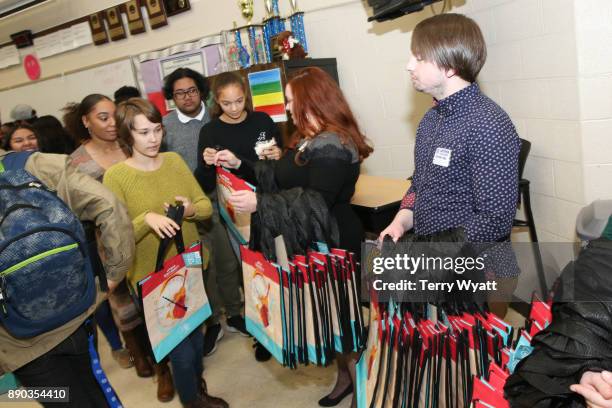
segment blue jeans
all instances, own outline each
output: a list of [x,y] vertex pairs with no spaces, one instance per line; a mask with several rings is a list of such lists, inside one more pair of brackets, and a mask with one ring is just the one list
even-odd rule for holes
[[196,400],[200,394],[202,373],[203,373],[203,348],[204,338],[201,325],[199,326],[174,349],[170,352],[169,357],[172,367],[174,384],[182,404],[187,404]]
[[94,319],[97,324],[106,338],[111,347],[112,350],[119,350],[123,348],[122,342],[119,333],[118,329],[113,319],[112,313],[109,301],[105,299],[98,307],[94,313]]

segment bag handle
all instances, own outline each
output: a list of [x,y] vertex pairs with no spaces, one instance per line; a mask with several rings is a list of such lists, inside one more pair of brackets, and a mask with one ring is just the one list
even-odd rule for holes
[[[173,238],[164,237],[160,242],[160,243],[157,255],[155,270],[156,272],[162,269],[166,253],[172,242],[174,240],[177,249],[177,253],[183,253],[185,250],[184,240],[183,238],[182,229],[179,229]],[[167,217],[171,219],[181,227],[184,213],[184,206],[180,205],[175,206],[171,205],[167,212]]]

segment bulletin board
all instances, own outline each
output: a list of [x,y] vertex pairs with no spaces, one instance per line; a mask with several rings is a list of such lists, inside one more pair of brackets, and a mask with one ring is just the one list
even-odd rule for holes
[[112,99],[114,91],[124,85],[137,86],[136,76],[130,57],[117,61],[64,75],[38,81],[8,89],[0,92],[0,116],[3,122],[11,121],[10,112],[15,105],[23,103],[30,105],[36,110],[38,116],[49,114],[61,119],[62,114],[61,109],[69,102],[79,102],[87,95],[93,93],[100,93],[108,96]]

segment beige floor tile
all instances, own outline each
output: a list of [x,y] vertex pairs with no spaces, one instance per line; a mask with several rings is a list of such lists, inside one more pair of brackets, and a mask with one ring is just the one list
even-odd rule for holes
[[[232,408],[299,408],[318,407],[317,401],[332,388],[335,377],[335,367],[326,368],[310,366],[292,370],[283,367],[273,359],[263,364],[256,361],[252,347],[253,339],[226,332],[224,338],[219,342],[217,352],[204,360],[205,368],[204,376],[211,394],[226,399]],[[121,369],[110,356],[110,348],[101,336],[99,348],[103,367],[113,386],[126,408],[150,407],[155,408],[180,408],[181,405],[177,395],[170,403],[161,403],[156,400],[156,385],[152,378],[139,378],[133,369]],[[40,406],[35,403],[20,403],[18,408],[31,408]],[[338,407],[345,408],[350,407],[350,399],[346,398]]]

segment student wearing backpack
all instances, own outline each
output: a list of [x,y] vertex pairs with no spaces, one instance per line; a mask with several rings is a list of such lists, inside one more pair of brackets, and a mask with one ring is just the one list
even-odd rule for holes
[[[67,256],[78,256],[84,243],[84,235],[79,221],[92,221],[98,226],[105,253],[105,263],[109,288],[111,292],[125,276],[134,256],[134,240],[131,222],[124,206],[103,185],[72,167],[68,156],[37,153],[10,153],[0,150],[0,181],[0,214],[3,220],[0,226],[0,276],[4,286],[2,304],[0,311],[0,373],[13,372],[24,387],[69,387],[70,407],[108,407],[104,394],[92,372],[89,348],[89,333],[87,321],[104,297],[96,289],[87,257],[80,257],[79,262],[47,264],[55,259],[47,254]],[[36,235],[51,231],[57,237],[62,234],[53,229],[53,222],[57,221],[58,213],[64,213],[62,220],[69,219],[74,227],[66,236],[75,237],[75,244],[44,252],[45,257],[32,257],[28,259],[14,259],[26,246],[19,240],[31,237],[36,245],[54,244],[53,240],[36,239]],[[66,271],[74,272],[74,277],[87,282],[85,301],[74,295],[66,281],[55,282],[49,270],[62,274]],[[25,273],[27,268],[29,278],[35,278],[27,289],[46,296],[28,302],[16,289]],[[22,221],[37,209],[51,221],[43,230],[29,230],[32,224]],[[39,322],[30,324],[14,311],[17,305],[30,312],[31,322],[45,315]],[[46,201],[36,209],[27,203],[28,197],[45,195]],[[77,306],[60,315],[53,315],[68,303],[70,298],[76,298]],[[16,157],[23,158],[24,165],[14,165]],[[13,235],[20,228],[26,232]],[[82,269],[70,268],[80,264]],[[49,288],[58,287],[58,293]],[[18,204],[15,200],[27,201]]]

